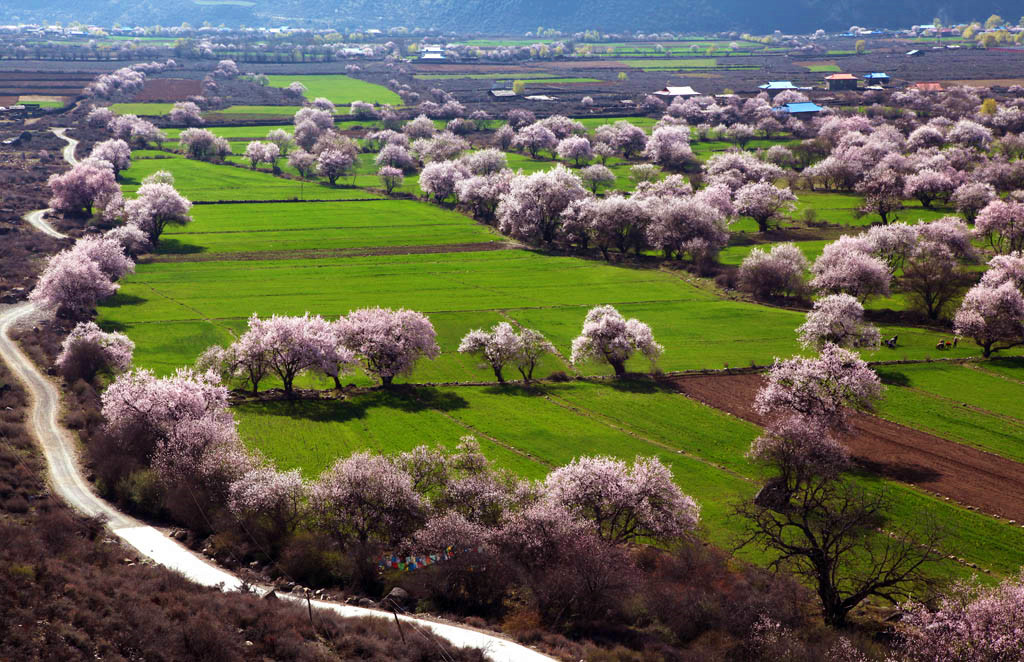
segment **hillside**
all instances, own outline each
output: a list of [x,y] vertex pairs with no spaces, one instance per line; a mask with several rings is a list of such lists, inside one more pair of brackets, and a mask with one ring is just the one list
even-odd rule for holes
[[336,0],[195,0],[141,1],[11,0],[0,5],[0,22],[79,21],[100,24],[178,25],[185,20],[191,24],[302,25],[318,27],[365,28],[398,26],[432,28],[446,31],[521,34],[541,26],[570,32],[583,29],[697,32],[735,30],[763,33],[778,29],[788,32],[843,29],[853,24],[892,27],[928,22],[937,15],[946,22],[983,19],[994,12],[1014,21],[1022,9],[1006,0],[989,0],[980,4],[959,0],[899,0],[895,2],[840,0],[836,2],[821,0],[754,2],[750,0],[651,0],[639,14],[635,4],[626,0],[596,0],[590,3],[546,2],[539,0],[498,0],[494,1],[416,0],[410,2],[357,0],[341,3]]

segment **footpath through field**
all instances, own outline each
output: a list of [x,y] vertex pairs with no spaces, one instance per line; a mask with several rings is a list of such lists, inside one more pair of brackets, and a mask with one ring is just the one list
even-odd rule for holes
[[[856,462],[871,472],[933,492],[980,511],[1018,522],[1024,522],[1024,464],[863,413],[854,413],[851,417],[851,431],[839,436]],[[749,421],[762,425],[766,420],[753,409],[754,397],[763,380],[760,374],[706,375],[673,377],[670,381],[675,388],[689,397]]]

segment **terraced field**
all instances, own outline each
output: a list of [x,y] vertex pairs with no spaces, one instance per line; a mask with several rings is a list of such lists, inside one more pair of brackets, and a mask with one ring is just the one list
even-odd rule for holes
[[308,89],[304,96],[311,100],[318,97],[327,98],[337,105],[349,104],[353,101],[359,100],[370,103],[401,105],[402,101],[397,94],[385,87],[340,74],[326,74],[322,75],[269,75],[269,85],[283,88],[296,81],[301,83]]

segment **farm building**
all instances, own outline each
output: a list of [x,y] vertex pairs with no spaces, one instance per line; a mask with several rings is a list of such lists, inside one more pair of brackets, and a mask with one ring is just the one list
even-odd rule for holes
[[774,111],[787,113],[792,116],[802,119],[814,116],[821,112],[824,108],[812,102],[800,102],[798,103],[789,103],[779,107],[773,108]]
[[799,88],[790,81],[770,81],[767,83],[759,86],[759,89],[766,91],[772,96],[773,96],[786,90],[799,90]]
[[913,49],[913,50],[906,52],[905,55],[911,57],[919,57],[924,55],[925,51],[918,49]]
[[918,82],[920,83],[915,83],[912,87],[922,92],[942,92],[943,88],[941,84],[937,82]]
[[875,84],[884,86],[890,82],[890,78],[888,74],[881,72],[874,72],[866,75],[863,77],[871,84]]
[[854,75],[846,73],[836,73],[826,77],[827,86],[830,91],[853,90],[857,89],[858,80]]
[[490,95],[497,98],[513,98],[517,96],[514,90],[508,89],[493,89],[489,91]]
[[669,96],[674,97],[684,97],[700,96],[700,93],[696,91],[690,86],[668,86],[658,91],[654,92],[655,95]]

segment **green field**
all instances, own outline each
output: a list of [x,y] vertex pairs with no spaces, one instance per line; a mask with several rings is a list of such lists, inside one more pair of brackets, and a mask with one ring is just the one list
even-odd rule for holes
[[463,216],[437,207],[422,209],[419,203],[404,199],[366,202],[207,205],[194,207],[194,222],[186,226],[169,228],[161,241],[158,254],[227,253],[270,251],[327,250],[418,245],[432,245],[498,241],[504,239],[487,229],[471,222]]
[[817,73],[837,73],[841,71],[840,66],[833,64],[819,64],[815,65],[804,65],[810,72]]
[[325,74],[321,75],[272,75],[268,77],[271,86],[284,88],[296,80],[307,87],[305,97],[311,100],[323,96],[338,105],[346,105],[357,100],[369,103],[401,105],[402,100],[396,93],[383,86],[367,82],[341,74]]
[[[606,384],[585,383],[547,384],[531,391],[518,387],[456,387],[360,393],[344,400],[244,404],[236,408],[242,437],[284,468],[300,468],[307,477],[314,477],[337,457],[365,447],[385,453],[405,451],[420,444],[452,446],[464,434],[474,434],[488,458],[528,478],[541,479],[548,470],[584,454],[603,454],[631,460],[637,455],[656,456],[669,467],[683,490],[698,500],[707,537],[716,544],[730,545],[741,525],[731,514],[731,504],[740,497],[750,497],[761,474],[743,455],[758,432],[757,427],[717,411],[645,380]],[[1020,561],[1019,547],[1024,541],[1024,532],[905,487],[890,485],[898,518],[925,523],[930,516],[950,532],[944,548],[1003,573],[1013,573]],[[963,576],[968,570],[947,563],[940,573]],[[859,478],[870,490],[882,486],[875,478]]]
[[879,410],[879,415],[895,422],[989,451],[1024,463],[1024,383],[1013,381],[1002,376],[970,365],[932,365],[891,366],[880,369],[879,373],[890,386],[887,396]]
[[331,187],[324,183],[304,182],[276,177],[268,173],[258,172],[239,167],[232,167],[173,156],[166,158],[134,159],[130,168],[120,174],[122,189],[128,194],[134,193],[145,177],[159,170],[167,170],[174,175],[176,188],[186,197],[195,202],[206,202],[226,200],[245,201],[284,200],[335,200],[377,198],[381,197],[363,189]]

